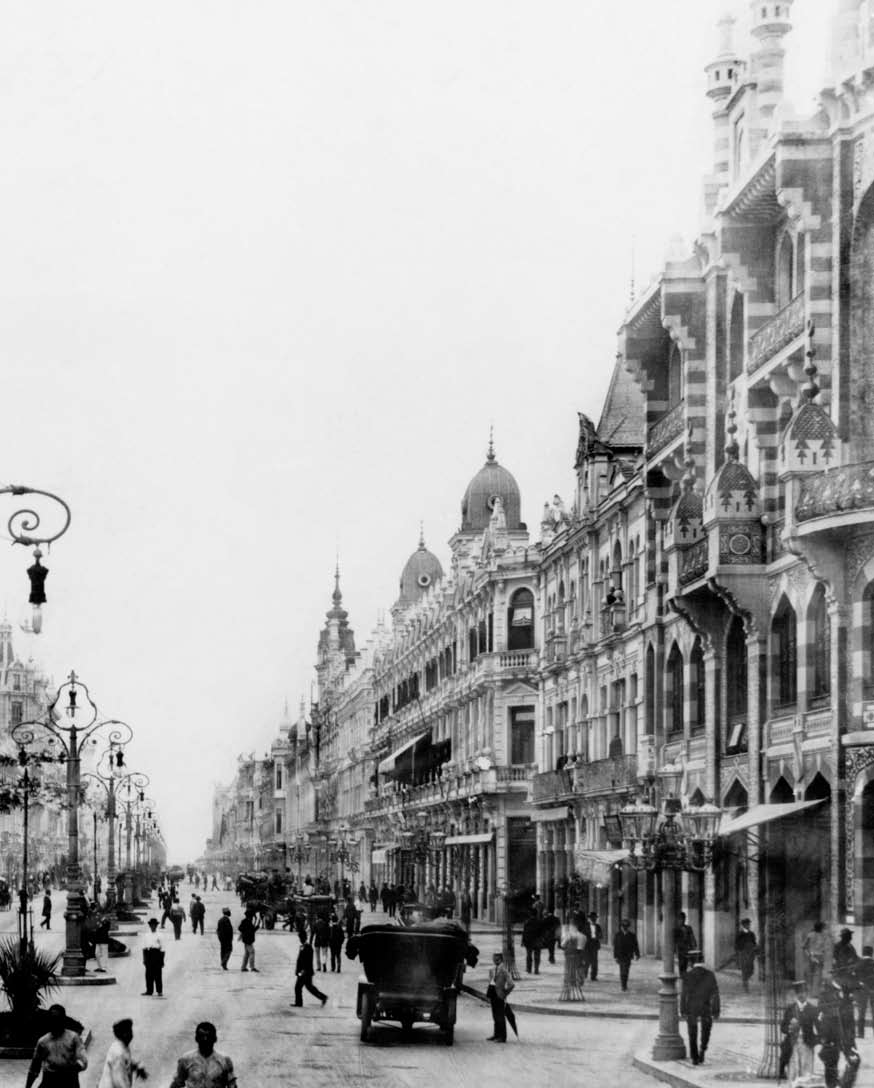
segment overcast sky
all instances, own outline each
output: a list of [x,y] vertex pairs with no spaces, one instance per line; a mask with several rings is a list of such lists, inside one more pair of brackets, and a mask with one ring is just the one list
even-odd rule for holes
[[[59,492],[73,507],[73,528],[52,550],[44,633],[16,638],[21,657],[33,654],[59,682],[72,667],[88,682],[103,714],[127,720],[137,732],[128,762],[150,775],[174,860],[197,856],[208,834],[212,782],[231,779],[238,751],[265,751],[284,706],[309,693],[318,632],[330,600],[335,553],[339,548],[344,600],[360,642],[396,596],[398,576],[424,522],[427,543],[445,562],[465,486],[484,460],[491,422],[499,460],[516,475],[534,539],[545,498],[571,492],[578,409],[597,419],[615,354],[615,334],[628,299],[633,237],[639,285],[656,270],[672,233],[694,236],[712,138],[702,69],[715,53],[716,0],[538,0],[155,2],[50,3],[5,5],[0,50],[0,344],[3,356],[2,479]],[[825,2],[796,0],[788,75],[799,108],[809,104],[822,79]],[[30,553],[16,547],[0,552],[3,599],[12,622],[22,618]]]

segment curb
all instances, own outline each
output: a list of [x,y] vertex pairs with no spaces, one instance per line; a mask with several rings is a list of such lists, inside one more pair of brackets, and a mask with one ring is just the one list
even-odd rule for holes
[[96,977],[89,975],[88,976],[60,977],[57,980],[57,985],[65,987],[102,986],[116,984],[117,980],[115,976]]
[[[547,1015],[612,1019],[659,1021],[659,1012],[645,1013],[618,1010],[590,1009],[579,1007],[559,1008],[519,1003],[513,1000],[512,1005],[514,1010],[540,1015]],[[752,1026],[764,1024],[764,1019],[757,1018],[721,1016],[719,1022]],[[485,992],[463,983],[459,990],[488,1004]],[[684,1084],[697,1082],[679,1081]]]
[[632,1064],[635,1068],[661,1082],[671,1085],[675,1088],[700,1088],[700,1082],[693,1078],[672,1070],[662,1063],[658,1063],[644,1055],[633,1055]]

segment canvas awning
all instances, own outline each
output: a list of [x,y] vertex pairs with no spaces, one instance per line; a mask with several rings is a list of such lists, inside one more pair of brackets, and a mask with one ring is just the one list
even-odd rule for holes
[[590,850],[577,847],[575,851],[575,865],[579,876],[584,880],[598,884],[607,884],[616,865],[628,859],[628,851],[620,849],[608,850]]
[[493,838],[493,832],[481,833],[448,836],[445,840],[445,845],[481,844],[491,842]]
[[741,815],[733,817],[723,816],[719,828],[719,834],[725,836],[749,829],[805,810],[822,803],[825,799],[818,799],[810,801],[800,801],[778,804],[761,804],[753,806]]
[[378,767],[379,773],[387,773],[394,770],[396,760],[405,753],[416,746],[422,741],[431,736],[431,731],[429,730],[424,732],[412,739],[407,741],[379,763]]
[[553,822],[568,819],[568,805],[563,806],[553,807],[545,809],[535,810],[531,813],[530,817],[531,823]]

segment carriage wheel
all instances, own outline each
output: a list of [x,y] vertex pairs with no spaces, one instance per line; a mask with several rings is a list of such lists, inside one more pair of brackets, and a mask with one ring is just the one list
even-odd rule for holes
[[361,1021],[360,1034],[360,1039],[363,1043],[368,1041],[373,1014],[373,998],[371,994],[365,991],[361,997],[361,1004],[360,1017]]

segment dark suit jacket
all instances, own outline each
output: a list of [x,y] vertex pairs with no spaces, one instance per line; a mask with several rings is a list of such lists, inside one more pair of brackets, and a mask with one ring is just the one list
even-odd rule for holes
[[614,958],[618,961],[629,961],[640,956],[637,935],[630,931],[619,930],[614,936],[613,947]]
[[818,1042],[817,1021],[819,1014],[819,1008],[808,1001],[802,1008],[794,1001],[785,1007],[780,1029],[783,1034],[788,1034],[790,1021],[795,1018],[799,1024],[799,1031],[803,1042],[809,1046],[814,1046]]
[[709,1016],[717,1019],[720,1013],[720,999],[717,981],[714,972],[700,964],[693,964],[683,978],[680,1007],[681,1015],[692,1017]]
[[308,977],[312,977],[314,973],[313,965],[314,961],[314,955],[312,946],[308,944],[302,944],[298,954],[296,965],[296,974]]

